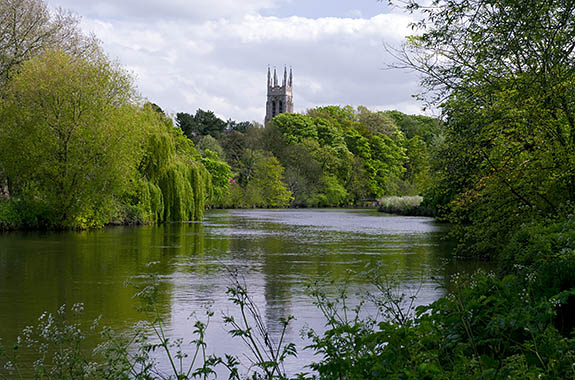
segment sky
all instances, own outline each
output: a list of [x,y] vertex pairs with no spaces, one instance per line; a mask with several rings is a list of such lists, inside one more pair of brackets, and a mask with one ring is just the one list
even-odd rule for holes
[[285,66],[293,68],[294,112],[303,112],[314,107],[328,105],[363,105],[373,110],[395,109],[412,114],[423,114],[422,107],[412,96],[420,90],[416,73],[385,68],[395,60],[385,51],[384,44],[399,47],[406,36],[412,33],[409,24],[412,20],[410,15],[388,6],[387,1],[369,0],[88,0],[48,0],[49,6],[67,8],[82,17],[81,29],[98,37],[108,55],[134,74],[138,89],[142,96],[173,115],[178,112],[194,113],[199,108],[213,111],[222,119],[263,122],[267,92],[267,67],[277,67],[280,78]]

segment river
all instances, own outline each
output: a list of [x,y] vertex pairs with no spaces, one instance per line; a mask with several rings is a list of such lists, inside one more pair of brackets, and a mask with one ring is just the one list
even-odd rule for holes
[[[299,335],[306,326],[322,331],[324,317],[313,305],[306,288],[312,281],[321,281],[326,292],[333,294],[338,284],[347,281],[352,301],[370,289],[365,276],[359,274],[368,266],[376,264],[399,281],[401,289],[409,293],[419,288],[417,304],[427,304],[444,294],[449,275],[455,272],[471,270],[474,265],[457,263],[450,258],[451,244],[445,239],[448,228],[428,218],[391,216],[364,209],[284,209],[278,210],[215,210],[207,212],[203,222],[133,227],[112,227],[100,230],[79,232],[17,232],[0,234],[0,337],[4,343],[13,342],[23,327],[32,323],[44,311],[54,312],[61,304],[84,303],[85,312],[82,318],[87,322],[102,314],[102,324],[124,331],[144,316],[136,310],[137,302],[133,299],[134,289],[125,285],[126,280],[154,270],[162,280],[159,308],[165,317],[168,335],[192,340],[193,313],[202,318],[203,305],[210,304],[215,313],[208,331],[208,351],[218,353],[229,352],[237,354],[246,351],[242,344],[228,336],[221,318],[222,313],[235,313],[225,292],[230,283],[230,271],[237,271],[248,287],[272,332],[279,331],[278,318],[294,315],[296,319],[288,330],[287,340],[297,343],[300,348],[299,359],[288,363],[291,372],[297,371],[314,359],[312,353],[301,349],[307,342]],[[376,312],[367,305],[365,312]]]

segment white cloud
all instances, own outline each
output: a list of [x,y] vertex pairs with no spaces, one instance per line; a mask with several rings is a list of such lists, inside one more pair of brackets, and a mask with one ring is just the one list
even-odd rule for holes
[[[137,19],[116,20],[84,19],[83,28],[94,32],[103,41],[105,50],[136,73],[139,90],[146,97],[170,112],[194,112],[198,108],[214,110],[220,117],[238,120],[262,120],[265,112],[267,66],[292,66],[294,71],[294,101],[296,111],[327,104],[378,105],[398,107],[402,111],[414,112],[418,107],[410,95],[417,91],[417,78],[412,74],[382,69],[391,58],[386,56],[383,43],[399,44],[410,31],[408,25],[411,19],[403,14],[382,14],[368,19],[344,18],[265,17],[248,11],[242,17],[212,19],[199,22],[162,18],[153,21]],[[247,1],[254,9],[270,2],[262,0]]]

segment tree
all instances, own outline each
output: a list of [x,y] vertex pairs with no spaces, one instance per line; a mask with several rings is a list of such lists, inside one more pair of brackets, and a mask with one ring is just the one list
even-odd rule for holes
[[402,192],[411,195],[416,195],[420,194],[430,186],[431,182],[431,156],[428,148],[423,138],[417,135],[415,135],[407,141],[406,147],[407,159],[405,166],[406,170],[403,178],[405,181],[406,189]]
[[204,156],[201,161],[212,177],[211,184],[212,182],[213,195],[209,201],[209,205],[219,207],[225,204],[225,198],[228,194],[231,182],[232,182],[232,173],[229,165],[225,162],[221,160],[217,152],[206,149],[204,152]]
[[247,201],[251,206],[268,207],[287,207],[292,198],[291,192],[287,190],[282,181],[282,178],[284,169],[276,157],[257,151],[254,156],[254,162],[253,177],[246,187],[246,193]]
[[72,55],[87,58],[101,55],[96,39],[92,36],[85,36],[79,29],[79,18],[67,11],[60,9],[55,12],[51,12],[43,0],[3,0],[0,4],[0,87],[5,86],[7,81],[16,68],[27,60],[49,49],[61,49]]
[[158,105],[156,103],[148,102],[144,105],[150,107],[153,111],[158,113],[164,116],[166,116],[166,114],[162,108]]
[[192,138],[194,133],[194,116],[187,113],[181,112],[176,114],[176,119],[175,117],[176,124],[183,132],[188,138]]
[[134,173],[141,152],[138,148],[141,135],[137,127],[133,102],[135,95],[130,77],[123,71],[108,61],[103,59],[89,61],[58,50],[46,52],[23,63],[9,84],[1,110],[0,125],[0,163],[10,181],[10,194],[28,203],[28,212],[38,225],[63,226],[81,226],[100,225],[108,221],[114,210],[116,197],[121,193]]
[[273,123],[282,133],[286,140],[290,144],[302,142],[302,139],[309,138],[317,140],[318,134],[317,128],[312,117],[297,114],[283,113],[273,118]]
[[[389,117],[380,112],[373,113],[363,107],[356,113],[352,107],[327,106],[308,110],[307,115],[281,114],[274,118],[269,130],[277,129],[283,136],[274,139],[276,148],[273,152],[286,167],[286,177],[289,188],[293,190],[296,202],[336,206],[346,203],[353,203],[369,198],[375,199],[383,195],[397,193],[404,169],[403,165],[406,160],[404,147],[405,137]],[[282,147],[281,141],[288,145],[301,147],[307,154],[300,152],[292,159],[287,153],[298,150]],[[308,174],[312,177],[303,178],[302,174]],[[358,171],[358,162],[364,166]],[[314,169],[319,165],[320,175]],[[301,158],[308,156],[312,158]]]
[[375,134],[381,133],[393,138],[397,137],[398,128],[393,119],[389,117],[387,113],[383,112],[372,112],[363,106],[359,106],[357,111],[358,121],[364,125],[370,131]]
[[241,122],[237,122],[231,119],[230,118],[227,122],[227,129],[231,130],[232,131],[237,131],[242,133],[246,133],[249,129],[255,127],[256,123],[257,122],[251,122],[245,121]]
[[163,114],[157,112],[151,104],[146,104],[139,114],[139,123],[144,133],[144,153],[138,165],[138,175],[134,180],[130,196],[127,203],[140,217],[136,219],[146,222],[163,222],[201,220],[206,202],[214,197],[214,189],[211,176],[201,162],[202,158],[195,148],[193,144],[183,133],[180,129],[174,126],[171,119]]
[[422,34],[411,38],[402,55],[403,63],[424,73],[423,84],[432,96],[427,99],[441,106],[445,121],[446,143],[442,149],[440,180],[437,193],[450,195],[442,198],[449,203],[452,211],[450,218],[458,225],[456,231],[460,239],[471,252],[483,254],[501,246],[518,227],[527,220],[545,215],[556,215],[566,205],[575,200],[575,72],[575,27],[575,0],[536,0],[528,2],[516,0],[471,0],[449,1],[437,0],[429,7],[424,8],[413,2],[410,6],[421,9],[426,16],[418,26],[422,28]]
[[391,111],[385,111],[384,114],[391,118],[397,126],[405,135],[408,140],[416,136],[418,136],[422,138],[427,145],[432,144],[434,139],[442,133],[441,123],[440,119],[419,115],[408,115],[398,111],[395,110]]
[[215,138],[219,138],[226,128],[227,123],[216,116],[213,111],[205,111],[201,109],[198,109],[193,117],[191,115],[184,113],[178,113],[176,116],[177,125],[184,131],[185,135],[193,141],[196,142],[203,136],[211,136]]
[[215,153],[220,157],[224,157],[224,151],[221,145],[216,139],[209,135],[200,138],[196,145],[197,149],[201,152],[206,152],[204,151],[209,150]]

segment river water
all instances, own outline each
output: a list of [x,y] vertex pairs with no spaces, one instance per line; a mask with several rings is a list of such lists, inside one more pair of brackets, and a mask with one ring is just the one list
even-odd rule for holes
[[[210,304],[215,313],[208,330],[208,352],[243,354],[246,348],[227,335],[221,315],[236,312],[225,292],[230,283],[230,272],[237,272],[245,282],[273,334],[279,331],[279,318],[294,315],[296,319],[287,332],[287,340],[297,343],[300,348],[299,359],[288,363],[290,372],[299,371],[314,358],[311,352],[301,349],[307,342],[300,336],[302,328],[310,327],[321,331],[325,321],[322,314],[314,307],[307,290],[310,282],[321,281],[326,292],[333,295],[338,284],[347,282],[353,301],[370,288],[365,276],[360,274],[368,265],[377,264],[401,283],[400,288],[409,293],[419,288],[417,303],[430,303],[446,292],[447,278],[454,272],[471,270],[474,265],[456,263],[450,259],[451,246],[445,238],[448,229],[429,218],[391,216],[364,209],[284,209],[278,210],[216,210],[207,212],[202,222],[158,226],[116,227],[84,232],[37,232],[0,234],[0,337],[4,343],[12,343],[24,326],[31,324],[44,311],[54,312],[61,304],[84,303],[86,322],[102,314],[102,323],[123,331],[144,317],[136,308],[133,288],[124,284],[128,278],[141,276],[153,270],[160,275],[162,286],[158,302],[167,324],[167,334],[192,340],[193,313],[202,318],[205,305]],[[366,307],[365,312],[375,312],[374,308]]]

